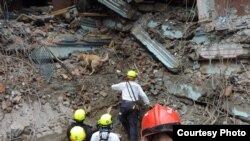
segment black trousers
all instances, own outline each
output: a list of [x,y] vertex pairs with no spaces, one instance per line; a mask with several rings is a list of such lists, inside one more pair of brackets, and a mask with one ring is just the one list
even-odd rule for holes
[[126,131],[127,134],[130,141],[138,141],[138,125],[137,127],[138,120],[138,116],[139,110],[131,108],[133,107],[133,102],[129,101],[122,101],[120,108],[120,112],[119,119],[121,122]]

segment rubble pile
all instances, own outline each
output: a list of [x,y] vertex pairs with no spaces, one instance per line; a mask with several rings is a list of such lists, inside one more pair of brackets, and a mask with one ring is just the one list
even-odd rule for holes
[[[66,127],[71,120],[73,110],[84,107],[88,116],[85,122],[95,125],[98,117],[107,111],[108,107],[113,107],[111,113],[114,117],[118,117],[118,105],[122,95],[110,89],[112,84],[124,81],[127,70],[133,69],[139,73],[137,81],[149,97],[151,102],[169,106],[177,110],[186,124],[245,124],[250,122],[250,112],[248,108],[250,103],[250,84],[249,39],[250,35],[248,27],[242,26],[240,30],[222,29],[211,23],[196,23],[197,16],[193,8],[173,7],[169,6],[165,9],[142,15],[134,24],[122,18],[121,23],[107,19],[82,17],[74,7],[70,7],[44,15],[20,15],[16,20],[10,21],[4,26],[0,25],[0,66],[0,101],[1,105],[0,112],[0,128],[5,130],[0,131],[0,138],[18,138],[22,139],[37,138],[42,140],[46,136],[53,139],[50,135],[54,133],[61,135],[59,140],[63,140]],[[108,54],[108,61],[102,63],[93,75],[89,75],[91,68],[84,69],[86,62],[80,61],[78,56],[82,53],[93,54],[103,57]],[[124,132],[116,118],[114,118],[114,130],[123,136]],[[118,14],[125,18],[130,15],[121,15],[122,11],[116,9]],[[102,3],[110,8],[113,7],[106,2]],[[148,10],[142,5],[141,11]],[[13,121],[20,123],[16,125]]]

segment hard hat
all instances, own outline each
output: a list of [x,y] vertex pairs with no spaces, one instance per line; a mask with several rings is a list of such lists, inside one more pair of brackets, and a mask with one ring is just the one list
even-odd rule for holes
[[84,141],[86,137],[86,134],[83,128],[79,126],[74,126],[70,131],[70,140],[73,141]]
[[130,77],[134,78],[138,75],[137,74],[135,71],[131,70],[127,72],[127,76]]
[[179,125],[181,122],[181,120],[178,113],[174,110],[168,107],[159,105],[160,104],[156,104],[154,108],[150,110],[146,113],[145,114],[142,120],[142,128],[141,133],[142,137],[145,137],[154,134],[162,132],[172,132],[173,130],[173,125]]
[[112,116],[109,114],[103,114],[100,119],[99,118],[98,124],[102,126],[107,126],[112,124]]
[[74,120],[79,121],[83,121],[84,120],[86,116],[86,112],[82,109],[79,109],[75,111],[74,114]]

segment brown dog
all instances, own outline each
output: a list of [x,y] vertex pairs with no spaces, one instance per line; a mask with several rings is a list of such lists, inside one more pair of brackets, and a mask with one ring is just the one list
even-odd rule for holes
[[91,75],[95,72],[97,67],[101,65],[101,63],[102,63],[108,60],[109,56],[108,57],[108,53],[105,58],[102,59],[102,58],[96,55],[86,54],[80,54],[78,57],[80,61],[83,61],[87,63],[87,64],[84,69],[86,70],[88,66],[91,66],[92,72],[88,75]]

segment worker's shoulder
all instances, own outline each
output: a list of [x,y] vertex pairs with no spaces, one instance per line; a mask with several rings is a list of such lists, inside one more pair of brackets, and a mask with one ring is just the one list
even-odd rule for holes
[[99,131],[97,131],[93,133],[92,137],[99,136]]
[[95,140],[95,139],[99,138],[99,131],[96,131],[95,133],[91,135],[91,138]]
[[119,82],[121,83],[114,84],[111,86],[116,85],[122,85],[127,83],[125,82]]
[[138,84],[138,83],[134,81],[130,81],[130,84],[134,86],[140,86],[140,84]]

